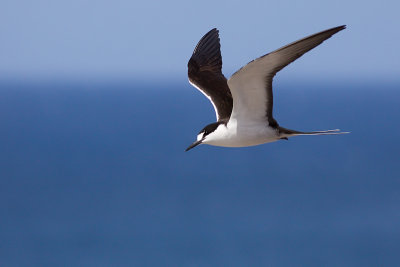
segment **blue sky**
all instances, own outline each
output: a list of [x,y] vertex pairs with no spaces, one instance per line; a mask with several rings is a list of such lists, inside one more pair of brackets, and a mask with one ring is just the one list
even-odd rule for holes
[[321,1],[317,0],[297,1],[124,1],[85,0],[53,1],[48,0],[28,1],[2,0],[0,4],[0,78],[18,78],[22,77],[41,78],[140,78],[150,76],[154,73],[173,79],[186,79],[186,64],[196,43],[210,28],[217,27],[220,31],[225,75],[229,76],[248,61],[305,36],[335,26],[347,24],[348,28],[308,54],[280,74],[287,78],[310,77],[335,77],[339,75],[351,79],[398,79],[400,67],[399,36],[400,20],[398,16],[399,1]]

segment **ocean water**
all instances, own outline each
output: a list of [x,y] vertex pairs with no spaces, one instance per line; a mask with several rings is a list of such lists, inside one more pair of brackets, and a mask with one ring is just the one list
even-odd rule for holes
[[194,141],[199,130],[215,120],[212,107],[202,95],[187,84],[172,83],[168,85],[136,83],[83,83],[63,82],[43,83],[1,82],[0,87],[0,266],[293,266],[398,266],[400,262],[400,84],[326,84],[322,83],[278,84],[275,88],[275,117],[282,126],[299,130],[319,130],[339,128],[352,133],[347,135],[298,137],[269,144],[241,149],[200,146],[188,152],[183,150]]

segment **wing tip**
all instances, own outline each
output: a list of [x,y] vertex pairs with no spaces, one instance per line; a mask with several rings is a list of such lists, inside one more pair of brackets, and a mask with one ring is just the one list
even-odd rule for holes
[[188,63],[188,73],[195,73],[203,70],[214,71],[222,74],[222,60],[220,48],[221,48],[218,28],[213,28],[204,35],[197,44]]
[[333,33],[334,34],[347,28],[347,25],[340,25],[342,26],[338,26],[327,30],[328,31],[332,31]]
[[196,48],[200,45],[204,43],[205,43],[209,42],[209,38],[214,35],[219,42],[219,30],[216,28],[214,28],[210,30],[205,34],[203,36],[198,43],[196,47]]
[[217,33],[219,33],[219,30],[215,27],[213,28],[208,32],[213,32],[213,31]]

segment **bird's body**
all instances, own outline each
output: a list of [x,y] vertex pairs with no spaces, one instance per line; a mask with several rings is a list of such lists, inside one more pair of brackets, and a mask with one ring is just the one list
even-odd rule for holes
[[233,119],[230,119],[227,124],[222,123],[218,125],[218,126],[213,133],[208,135],[207,141],[202,143],[216,146],[229,147],[241,147],[252,146],[275,141],[283,137],[279,137],[279,132],[275,129],[266,125],[250,121],[249,123],[238,125],[237,121]]
[[340,134],[339,130],[334,130],[310,132],[304,132],[286,129],[280,126],[272,116],[273,106],[272,79],[277,72],[289,64],[339,31],[346,27],[340,26],[309,36],[250,62],[234,74],[228,81],[222,73],[222,60],[220,50],[218,31],[214,29],[207,33],[198,43],[188,64],[188,70],[189,82],[209,98],[216,112],[217,122],[208,125],[197,135],[197,141],[187,148],[188,150],[200,144],[206,144],[225,147],[241,147],[252,146],[272,142],[294,136],[301,135],[313,135]]

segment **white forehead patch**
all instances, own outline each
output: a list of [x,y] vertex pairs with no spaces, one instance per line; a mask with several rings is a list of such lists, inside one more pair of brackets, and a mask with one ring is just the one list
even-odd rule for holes
[[204,132],[203,132],[197,135],[197,141],[199,141],[203,139]]

